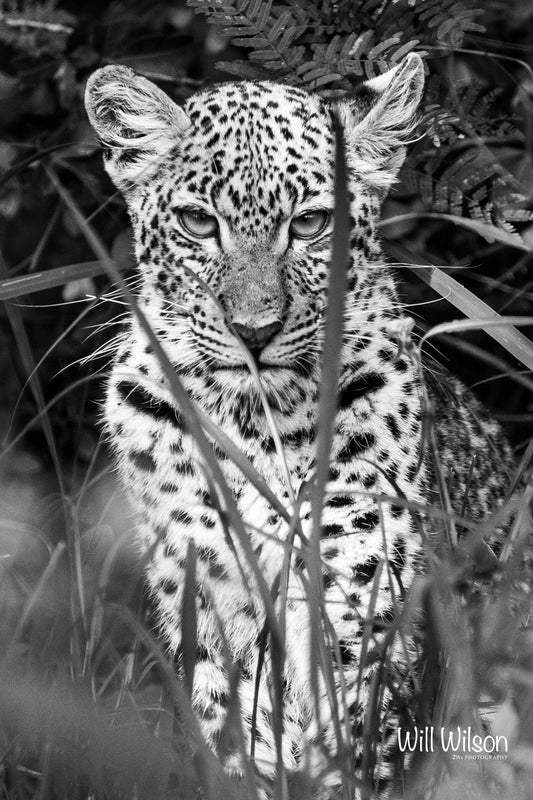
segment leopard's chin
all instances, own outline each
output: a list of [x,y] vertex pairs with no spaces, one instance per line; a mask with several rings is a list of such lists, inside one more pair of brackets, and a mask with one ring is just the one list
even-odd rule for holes
[[216,385],[222,390],[250,396],[259,400],[261,388],[269,398],[271,392],[283,391],[297,383],[299,378],[299,373],[292,365],[272,364],[258,364],[257,374],[253,374],[246,364],[217,367],[213,368],[212,374]]

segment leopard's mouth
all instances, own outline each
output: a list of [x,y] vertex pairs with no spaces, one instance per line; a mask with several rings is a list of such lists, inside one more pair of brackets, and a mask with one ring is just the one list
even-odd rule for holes
[[[252,374],[248,364],[244,363],[236,364],[218,364],[213,367],[217,371],[243,372],[245,373]],[[290,365],[267,363],[260,361],[254,358],[254,360],[257,370],[261,373],[267,371],[285,370],[290,369]]]

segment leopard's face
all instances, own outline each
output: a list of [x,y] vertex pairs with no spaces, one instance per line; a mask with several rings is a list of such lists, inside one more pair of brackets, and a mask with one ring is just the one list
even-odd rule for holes
[[[334,108],[316,95],[270,82],[225,84],[192,97],[182,110],[157,88],[124,67],[107,67],[95,74],[88,83],[87,106],[92,123],[108,148],[107,170],[128,201],[141,273],[140,304],[174,364],[183,374],[208,375],[208,386],[230,397],[244,390],[254,393],[256,384],[248,367],[251,352],[270,397],[287,395],[300,381],[317,383],[331,250],[334,202]],[[364,106],[379,108],[383,93],[383,76],[366,84],[363,101],[358,105],[346,103],[338,108],[348,158],[351,211],[351,257],[346,329],[346,345],[366,339],[372,315],[386,300],[376,273],[368,280],[379,254],[374,228],[384,190],[391,183],[402,159],[400,144],[380,155],[378,134],[363,123],[373,115]],[[390,71],[404,75],[404,84],[419,82],[420,63]]]
[[271,84],[226,85],[192,98],[184,109],[190,123],[181,141],[153,178],[127,197],[133,217],[138,262],[142,265],[144,281],[141,292],[149,303],[150,315],[177,366],[209,368],[215,381],[228,388],[253,384],[242,343],[250,349],[265,382],[284,383],[294,373],[310,374],[316,367],[322,318],[325,307],[333,220],[333,134],[331,110],[315,97],[296,90]]

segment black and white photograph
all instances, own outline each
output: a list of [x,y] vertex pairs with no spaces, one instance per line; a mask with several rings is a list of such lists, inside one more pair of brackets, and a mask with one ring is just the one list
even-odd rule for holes
[[0,0],[0,800],[532,800],[533,786],[533,3],[515,0]]

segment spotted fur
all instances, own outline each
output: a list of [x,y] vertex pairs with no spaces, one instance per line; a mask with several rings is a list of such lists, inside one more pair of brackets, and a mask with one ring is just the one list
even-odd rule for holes
[[[284,451],[291,483],[296,495],[313,475],[316,454],[317,408],[332,224],[307,241],[291,234],[291,220],[314,209],[334,210],[334,120],[342,126],[349,171],[350,259],[338,407],[331,447],[331,484],[323,512],[321,548],[326,608],[338,641],[340,662],[335,665],[337,687],[342,672],[358,767],[366,695],[395,606],[409,588],[420,558],[420,540],[404,503],[376,503],[376,494],[404,494],[408,501],[424,503],[433,498],[432,466],[422,451],[421,379],[411,360],[399,354],[392,330],[403,317],[393,278],[384,261],[377,232],[380,205],[403,160],[423,85],[423,65],[413,55],[336,107],[301,89],[268,82],[223,84],[192,96],[181,109],[153,85],[124,67],[109,66],[92,75],[87,88],[87,113],[105,148],[105,167],[128,201],[140,274],[139,304],[192,400],[243,451],[276,496],[288,504],[289,496],[274,437],[237,331],[250,346]],[[118,347],[106,392],[105,419],[121,473],[137,514],[139,542],[152,554],[147,576],[168,645],[180,666],[182,594],[189,541],[194,542],[197,556],[197,647],[193,702],[208,741],[234,772],[240,770],[237,754],[220,741],[229,697],[227,658],[240,669],[239,693],[245,736],[250,734],[264,608],[257,587],[240,563],[238,549],[230,545],[219,503],[206,478],[201,455],[138,320],[133,315]],[[437,411],[435,422],[444,470],[452,482],[452,502],[480,517],[501,500],[502,470],[510,457],[498,428],[460,384],[450,380],[456,400],[432,389]],[[305,559],[296,559],[290,573],[287,602],[283,758],[288,771],[300,769],[308,747],[315,753],[315,772],[336,755],[335,738],[325,699],[318,731],[310,676],[310,618],[305,596]],[[215,450],[268,586],[274,585],[281,567],[288,526],[220,447]],[[254,759],[262,776],[273,776],[276,761],[267,652],[259,688]],[[217,220],[215,234],[200,239],[183,228],[182,210],[192,206]],[[373,593],[373,627],[361,690],[358,680],[364,625]],[[300,509],[304,534],[310,533],[310,511],[305,502]],[[487,436],[495,443],[495,455],[487,451]],[[334,797],[335,775],[325,796]],[[405,671],[398,651],[398,672]]]

